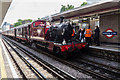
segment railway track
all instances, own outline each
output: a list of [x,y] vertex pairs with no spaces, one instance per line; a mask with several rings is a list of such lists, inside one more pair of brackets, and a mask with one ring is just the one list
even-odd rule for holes
[[[60,61],[60,62],[65,64],[79,71],[92,76],[95,78],[100,79],[113,80],[117,80],[118,79],[119,80],[119,73],[112,72],[112,70],[110,71],[104,68],[100,68],[99,66],[94,66],[98,64],[96,63],[91,63],[93,64],[88,63],[83,60],[82,62],[82,59],[80,64],[80,61],[76,62],[74,60],[74,62],[63,60],[54,56],[47,53],[47,52],[36,49],[35,50],[46,55],[55,59],[55,60]],[[35,57],[38,59],[39,59],[37,56]],[[104,67],[107,67],[103,65],[101,65]],[[88,62],[90,62],[89,60]]]
[[[77,62],[75,64],[85,68],[89,70],[89,71],[93,70],[91,71],[95,71],[93,72],[102,76],[103,75],[107,78],[105,79],[109,79],[112,80],[110,79],[115,80],[119,80],[120,78],[120,69],[112,68],[113,67],[108,67],[108,66],[97,63],[84,59],[76,59],[75,61]],[[74,63],[74,62],[73,61],[73,63]],[[78,65],[78,63],[79,63],[79,64]]]
[[[120,69],[119,69],[105,65],[98,63],[90,61],[86,59],[81,58],[81,60],[80,58],[78,62],[78,60],[73,60],[72,62],[68,60],[68,61],[63,60],[54,56],[47,53],[48,52],[43,52],[37,49],[34,50],[36,50],[41,53],[41,52],[57,60],[58,61],[59,61],[65,64],[70,66],[71,67],[76,69],[86,74],[86,73],[91,76],[93,76],[93,77],[98,79],[99,77],[99,79],[114,80],[119,80],[120,78]],[[74,63],[76,64],[73,64]]]
[[[11,48],[12,46],[12,49],[16,50],[14,51],[18,53],[21,58],[22,56],[22,58],[26,63],[26,64],[30,66],[31,69],[34,69],[33,72],[34,70],[38,78],[43,78],[41,79],[46,80],[48,79],[44,76],[43,75],[43,74],[38,71],[40,70],[38,70],[34,67],[33,66],[30,62],[29,64],[29,61],[25,59],[25,57],[18,52],[19,50],[23,52],[21,53],[25,53],[24,54],[28,56],[26,57],[29,57],[33,60],[38,64],[41,66],[54,76],[54,78],[62,80],[75,80],[76,78],[65,72],[56,67],[54,67],[54,66],[50,64],[45,61],[43,61],[43,60],[39,58],[39,59],[35,57],[38,57],[34,55],[30,52],[22,48],[18,45],[12,42],[8,42],[10,41],[4,39],[7,43],[7,45],[8,43]],[[15,48],[13,46],[14,44]]]
[[17,67],[17,68],[19,71],[22,77],[22,78],[27,80],[27,78],[23,71],[13,56],[10,50],[9,49],[11,48],[7,48],[9,47],[5,44],[4,40],[3,43],[5,46],[10,55],[10,56]]
[[[31,73],[33,75],[35,74],[37,76],[33,78],[43,79],[42,80],[49,80],[45,76],[43,76],[43,74],[39,72],[38,70],[21,54],[18,52],[14,48],[16,47],[13,48],[13,46],[10,43],[8,46],[6,42],[3,41],[3,42],[9,53],[10,53],[10,55],[12,58],[14,62],[16,65],[22,76],[23,76],[23,79],[26,79],[26,80],[29,79],[29,76],[26,74],[25,69],[27,69],[27,71],[29,71],[29,69],[34,73]],[[28,68],[23,69],[20,67],[20,64],[17,61],[13,55],[13,53],[11,53],[11,51],[9,49],[14,49],[14,50],[18,55],[20,57],[20,59],[22,59],[22,61],[27,65]],[[23,63],[21,63],[23,66],[26,67],[26,66],[24,66],[24,64]],[[28,74],[29,72],[27,72]],[[8,47],[10,47],[8,48]],[[28,68],[30,68],[28,69]],[[11,48],[10,48],[11,47]],[[18,59],[19,60],[19,59]]]
[[[79,61],[77,60],[73,60],[72,62],[70,61],[66,61],[58,58],[52,55],[47,54],[49,53],[43,52],[45,54],[57,60],[58,61],[59,61],[65,64],[70,66],[71,67],[76,69],[86,74],[86,73],[91,76],[92,76],[97,79],[99,78],[99,79],[114,80],[119,80],[120,78],[120,69],[119,69],[105,65],[98,63],[90,61],[86,59],[81,58],[81,60],[79,57]],[[36,50],[40,52],[42,51],[35,49]],[[74,63],[76,64],[73,64]]]
[[[112,70],[113,72],[120,74],[120,68],[119,68],[119,65],[120,63],[117,63],[115,62],[115,63],[118,64],[117,67],[116,66],[110,66],[110,64],[105,64],[106,63],[102,64],[102,63],[96,61],[97,59],[94,59],[96,57],[90,56],[86,54],[87,58],[86,57],[79,57],[79,60],[78,59],[75,59],[76,61],[80,61],[81,60],[81,61],[84,61],[91,64],[95,64],[97,66],[107,69],[110,71]],[[98,58],[98,60],[102,59],[102,58]],[[89,58],[93,58],[93,59],[89,59]],[[94,62],[93,60],[95,60]],[[88,57],[90,57],[88,58]],[[105,61],[105,59],[104,60]],[[96,58],[97,58],[97,57]],[[108,60],[107,60],[108,61]],[[109,63],[110,63],[110,62]],[[115,64],[114,64],[115,65]]]

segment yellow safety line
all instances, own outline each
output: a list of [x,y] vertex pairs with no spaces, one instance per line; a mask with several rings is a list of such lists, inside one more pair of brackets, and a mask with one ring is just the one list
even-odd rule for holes
[[0,65],[1,69],[1,79],[6,78],[7,78],[5,67],[5,66],[3,58],[1,46],[0,47],[0,63],[1,67]]

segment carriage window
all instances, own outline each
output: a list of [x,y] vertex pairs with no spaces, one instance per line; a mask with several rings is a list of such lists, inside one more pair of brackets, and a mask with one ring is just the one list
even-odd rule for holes
[[33,27],[35,27],[35,23],[33,23]]
[[45,26],[45,22],[35,22],[34,24],[33,22],[33,27],[44,27]]
[[46,22],[46,25],[50,25],[50,23],[48,22]]
[[20,32],[21,31],[19,27],[18,31]]

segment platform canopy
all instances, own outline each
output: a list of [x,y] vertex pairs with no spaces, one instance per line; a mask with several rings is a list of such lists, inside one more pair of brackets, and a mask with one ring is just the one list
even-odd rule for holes
[[53,19],[57,21],[57,19],[58,21],[60,17],[63,16],[66,18],[72,18],[77,17],[90,16],[94,15],[98,14],[96,15],[100,14],[113,11],[120,10],[120,0],[107,0],[97,3],[84,6],[75,8],[64,12],[51,15]]
[[13,0],[0,0],[0,27],[1,25],[3,20],[7,12],[10,5],[12,1]]

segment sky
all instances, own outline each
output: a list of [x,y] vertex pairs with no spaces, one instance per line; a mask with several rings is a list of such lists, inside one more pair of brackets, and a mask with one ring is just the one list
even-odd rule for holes
[[61,5],[65,5],[70,4],[76,6],[74,7],[78,7],[84,2],[86,2],[86,0],[13,0],[13,2],[12,2],[10,7],[9,8],[7,13],[4,19],[3,23],[6,22],[13,24],[13,23],[17,22],[18,19],[29,19],[36,20],[36,19],[51,15],[57,13],[61,12],[60,11]]

